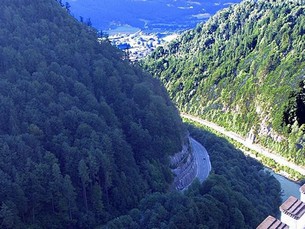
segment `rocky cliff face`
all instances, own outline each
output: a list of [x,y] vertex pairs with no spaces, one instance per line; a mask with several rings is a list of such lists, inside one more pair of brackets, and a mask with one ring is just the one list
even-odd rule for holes
[[181,190],[185,189],[186,187],[190,185],[195,178],[196,177],[197,167],[196,161],[195,161],[191,146],[189,141],[187,141],[180,152],[171,157],[170,158],[170,163],[174,176],[174,181],[172,185],[172,189]]

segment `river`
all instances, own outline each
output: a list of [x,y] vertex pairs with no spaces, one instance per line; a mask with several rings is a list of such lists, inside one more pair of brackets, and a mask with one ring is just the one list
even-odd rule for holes
[[[182,117],[189,119],[208,127],[218,132],[223,134],[228,137],[231,138],[240,143],[248,148],[260,153],[269,158],[271,158],[278,163],[289,167],[295,170],[304,175],[305,175],[305,169],[290,162],[278,155],[270,153],[262,147],[258,145],[249,144],[249,142],[241,136],[237,134],[227,130],[219,126],[214,123],[208,121],[188,114],[181,114]],[[282,198],[283,202],[291,195],[297,197],[295,198],[300,198],[300,193],[299,191],[300,185],[280,175],[275,173],[271,169],[265,168],[272,174],[273,174],[276,179],[280,182],[283,193]],[[244,153],[250,156],[253,154],[241,149]]]
[[283,193],[282,197],[283,201],[283,202],[290,196],[294,196],[299,199],[300,199],[300,190],[299,192],[300,185],[295,182],[290,180],[283,176],[273,172],[273,171],[269,169],[265,169],[267,170],[280,182]]

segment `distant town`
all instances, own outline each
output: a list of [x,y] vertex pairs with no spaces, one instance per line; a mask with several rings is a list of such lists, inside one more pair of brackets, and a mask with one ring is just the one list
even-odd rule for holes
[[110,35],[109,39],[113,45],[117,46],[120,49],[126,52],[130,61],[135,62],[147,56],[159,46],[167,42],[169,42],[177,38],[180,35],[177,33],[145,33],[141,30],[134,33],[121,33]]

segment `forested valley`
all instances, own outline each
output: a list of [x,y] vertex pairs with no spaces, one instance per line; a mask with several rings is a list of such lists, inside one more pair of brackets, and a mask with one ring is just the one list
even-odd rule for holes
[[[97,31],[85,24],[79,22],[69,14],[69,7],[60,1],[50,0],[2,0],[0,7],[0,190],[0,228],[152,228],[254,228],[269,214],[277,215],[280,201],[280,185],[274,178],[264,171],[262,165],[244,155],[228,143],[207,132],[183,124],[177,110],[159,81],[124,59],[123,53],[110,45],[107,40],[98,42]],[[206,146],[210,154],[213,170],[207,181],[202,184],[196,183],[185,193],[172,191],[168,192],[173,178],[169,164],[169,156],[179,152],[186,139],[188,131]]]
[[187,124],[190,134],[206,147],[209,153],[212,165],[212,172],[203,184],[195,181],[189,189],[184,192],[155,193],[145,198],[140,202],[139,207],[131,210],[128,214],[117,218],[109,222],[101,229],[112,228],[134,228],[138,229],[147,228],[220,228],[256,228],[267,215],[277,216],[279,213],[279,207],[282,201],[280,196],[281,190],[279,182],[265,170],[261,163],[245,155],[226,140],[215,135],[195,125]]
[[304,165],[305,141],[305,92],[304,88],[305,66],[305,7],[303,1],[277,0],[247,0],[220,11],[209,19],[207,23],[199,24],[195,29],[185,32],[180,38],[166,46],[160,47],[148,58],[142,63],[143,67],[164,83],[171,97],[181,111],[197,115],[217,123],[246,137],[251,133],[255,136],[253,140],[277,152],[297,164]]

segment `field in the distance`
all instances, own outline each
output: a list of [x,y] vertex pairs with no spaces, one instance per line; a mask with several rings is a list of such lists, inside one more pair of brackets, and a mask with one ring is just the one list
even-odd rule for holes
[[94,27],[100,30],[108,31],[110,29],[124,28],[129,27],[146,31],[153,32],[173,31],[189,29],[194,27],[198,23],[207,20],[210,16],[214,14],[219,10],[232,4],[240,2],[240,0],[192,0],[188,1],[182,0],[115,0],[111,1],[105,0],[71,0],[70,2],[72,14],[77,18],[81,15],[85,20],[90,18]]

